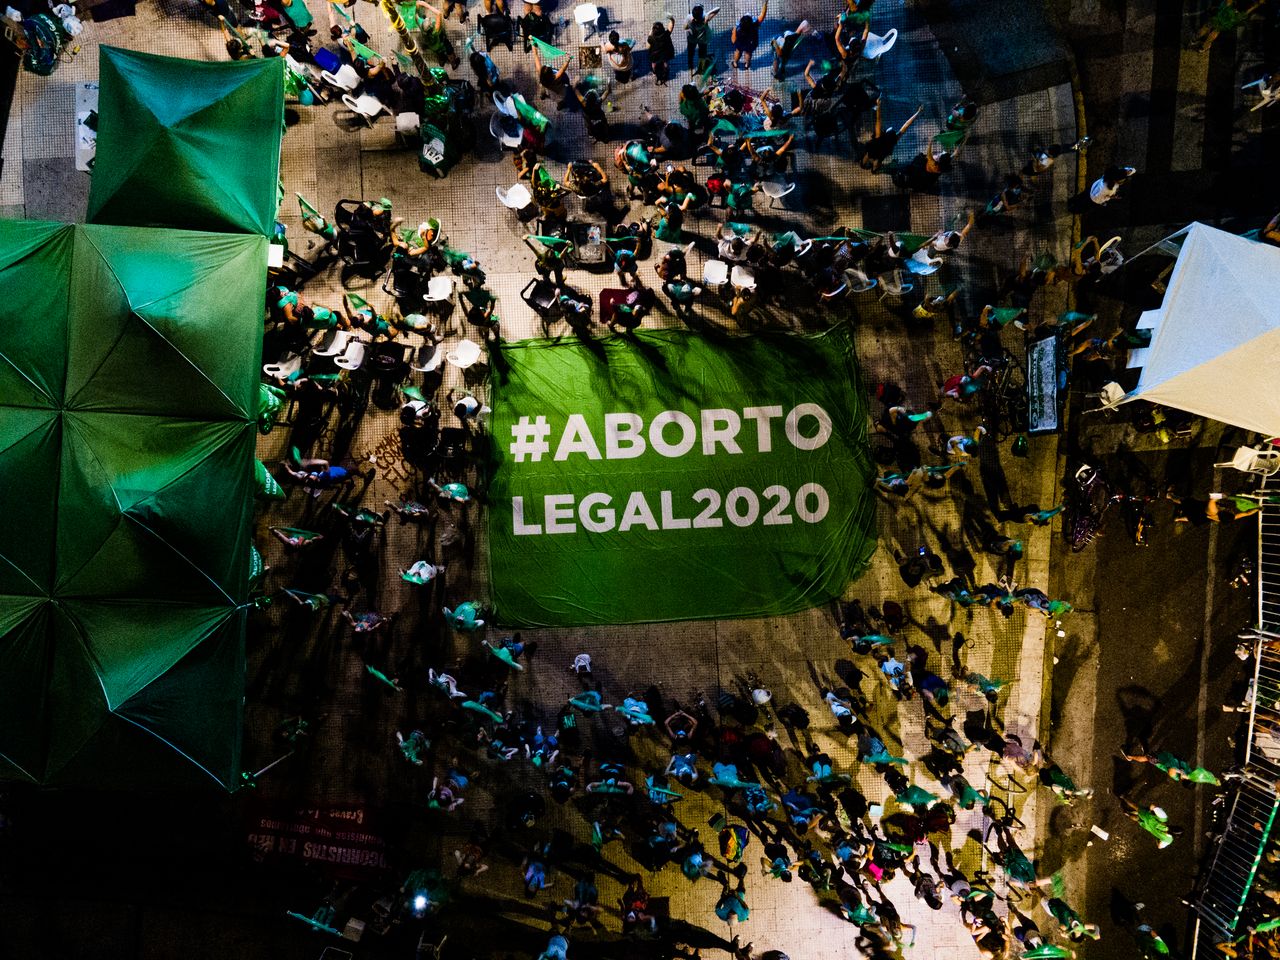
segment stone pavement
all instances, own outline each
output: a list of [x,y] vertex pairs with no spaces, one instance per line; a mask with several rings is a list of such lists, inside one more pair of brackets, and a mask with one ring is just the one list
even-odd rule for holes
[[[443,531],[387,524],[377,608],[400,615],[393,630],[360,652],[336,614],[302,626],[276,604],[249,642],[246,766],[263,766],[277,755],[270,733],[281,718],[302,712],[321,717],[313,747],[263,778],[264,796],[423,809],[432,774],[401,766],[392,734],[425,722],[437,705],[425,686],[426,668],[478,658],[476,641],[444,632],[436,612],[442,603],[485,595],[484,515],[473,507],[439,523],[459,527],[466,549],[450,553],[431,540]],[[826,609],[781,618],[538,631],[539,651],[512,686],[512,700],[550,717],[572,689],[566,665],[579,650],[591,651],[608,700],[657,682],[667,697],[688,704],[698,691],[710,702],[754,672],[774,691],[776,703],[799,702],[815,717],[814,738],[847,770],[856,762],[828,719],[815,683],[850,657]],[[1032,439],[1030,459],[1019,461],[995,445],[947,490],[880,510],[881,543],[871,570],[847,594],[873,606],[896,598],[910,618],[908,642],[932,647],[930,667],[947,676],[955,633],[965,637],[959,657],[968,669],[1011,681],[999,704],[1010,729],[1029,738],[1040,734],[1046,622],[1018,613],[1006,620],[991,610],[959,612],[922,586],[909,592],[899,578],[892,552],[926,543],[962,564],[972,555],[975,583],[994,581],[999,572],[966,533],[964,502],[1054,505],[1057,440]],[[496,202],[494,188],[514,183],[513,169],[486,132],[490,106],[480,108],[476,151],[441,181],[419,174],[414,153],[397,145],[389,118],[368,128],[339,106],[304,108],[284,137],[282,175],[286,199],[297,190],[324,212],[340,199],[389,197],[408,224],[438,216],[453,246],[476,253],[486,269],[509,339],[538,335],[540,324],[517,297],[532,267],[517,220]],[[793,224],[808,237],[839,225],[929,234],[986,205],[1005,173],[1022,167],[1032,143],[1071,143],[1076,137],[1071,90],[1063,86],[984,106],[972,136],[937,196],[898,192],[886,175],[867,174],[829,143],[820,152],[798,151],[795,192],[773,211],[758,197],[758,222],[770,230]],[[852,318],[866,384],[897,381],[918,409],[938,398],[942,380],[961,369],[962,356],[945,325],[922,331],[903,322],[923,291],[961,282],[963,309],[973,315],[990,297],[999,277],[1025,255],[1047,252],[1066,259],[1071,225],[1063,201],[1075,188],[1075,165],[1068,156],[1028,202],[1000,222],[981,225],[943,269],[903,301],[872,292],[825,317],[791,315],[781,304],[765,305],[743,323],[804,329]],[[89,179],[73,170],[74,84],[95,79],[99,42],[209,60],[225,57],[220,38],[200,5],[144,1],[135,18],[88,25],[77,57],[48,79],[23,74],[2,151],[0,215],[81,220]],[[884,89],[885,123],[899,123],[921,103],[925,112],[898,148],[903,159],[925,146],[961,92],[925,24],[903,0],[879,0],[871,25],[876,33],[899,29],[897,44],[881,61],[861,68]],[[788,886],[758,877],[752,848],[745,939],[810,960],[851,956],[854,931],[799,883]],[[414,847],[398,853],[407,865],[448,855],[472,818],[486,819],[494,802],[531,776],[528,766],[515,762],[500,771],[485,769],[457,817],[430,816]],[[395,457],[396,418],[371,407],[349,445],[355,459],[376,455],[379,473],[362,500],[372,508],[414,487]],[[935,916],[903,888],[894,891],[905,920],[920,927],[913,957],[950,959],[977,955],[951,906]],[[866,689],[891,752],[917,757],[926,751],[921,704],[894,701],[873,668]],[[649,883],[651,893],[672,896],[671,914],[718,931],[712,884],[689,885],[676,873]],[[614,125],[635,124],[644,105],[674,116],[678,83],[659,89],[645,73],[613,90]],[[315,507],[298,491],[262,518],[259,539],[276,587],[289,586],[297,561],[266,534],[266,525],[308,517]],[[591,155],[611,170],[611,145],[590,145],[576,111],[554,116],[553,160]],[[686,11],[651,0],[607,4],[610,23],[642,43],[650,22],[669,12],[681,21]],[[772,4],[761,41],[807,16],[819,30],[830,30],[837,9],[807,1]],[[447,585],[425,597],[397,579],[396,569],[423,555],[448,558]],[[1014,576],[1020,585],[1048,588],[1049,530],[1034,529]],[[929,426],[933,444],[974,425],[975,411],[948,401]],[[1024,850],[1039,849],[1043,802],[1034,792],[1010,798],[1029,827],[1019,835]],[[501,864],[467,888],[520,904],[515,870]],[[532,65],[518,50],[494,50],[499,69],[533,98]],[[962,816],[952,835],[959,862],[973,869],[984,857],[967,834],[980,820]],[[378,9],[363,3],[356,9],[377,50],[395,46]],[[729,30],[745,8],[725,8],[716,22],[713,49],[725,74]],[[389,695],[365,676],[364,662],[384,663],[406,686],[404,695]],[[543,826],[585,837],[584,819],[569,807],[552,809]],[[769,58],[764,48],[738,82],[754,91],[770,87]],[[309,300],[336,305],[341,290],[334,270],[308,285]],[[682,822],[703,825],[719,805],[702,795],[682,803]],[[967,774],[975,785],[1007,783],[1008,771],[993,771],[974,753]],[[309,241],[291,201],[281,213],[296,251],[306,256]],[[710,238],[724,214],[713,211],[689,220],[687,232]],[[638,762],[658,763],[661,745],[644,735],[631,740]],[[259,457],[271,464],[285,451],[284,430],[261,439]],[[1052,316],[1066,307],[1061,289],[1050,289],[1034,310]],[[885,785],[866,769],[858,781],[873,803],[884,798]],[[807,40],[779,93],[803,84]],[[563,5],[558,43],[573,49],[578,37]],[[609,279],[575,270],[572,281],[595,294]],[[956,694],[954,715],[983,705],[975,695]],[[616,903],[617,883],[601,877],[601,902]],[[373,285],[353,288],[380,307],[388,298]],[[593,731],[601,747],[621,743],[619,730]],[[733,329],[728,313],[710,304],[703,311]],[[913,765],[912,779],[938,792],[926,773]],[[455,21],[449,31],[460,51],[466,31]],[[701,270],[705,241],[691,258],[690,273]],[[677,320],[657,310],[649,323],[674,326]],[[456,315],[449,336],[454,343],[466,333]],[[677,26],[677,67],[685,54]],[[567,896],[564,878],[551,894]]]

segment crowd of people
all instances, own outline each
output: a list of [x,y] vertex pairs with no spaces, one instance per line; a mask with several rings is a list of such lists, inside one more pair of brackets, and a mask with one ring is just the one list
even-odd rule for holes
[[[982,956],[1063,957],[1099,934],[1033,860],[1011,792],[1036,790],[1064,805],[1088,796],[1027,732],[1006,729],[1000,716],[1013,678],[988,678],[970,667],[958,633],[947,663],[921,645],[899,602],[840,604],[833,619],[852,660],[813,669],[812,690],[782,702],[758,676],[738,676],[709,701],[696,691],[620,686],[583,651],[568,664],[540,662],[537,640],[502,633],[478,598],[454,596],[445,576],[463,550],[470,513],[484,506],[483,482],[456,453],[483,431],[483,388],[444,390],[443,336],[454,307],[484,345],[501,348],[500,306],[480,258],[451,244],[441,219],[406,224],[386,198],[340,203],[329,218],[299,195],[301,222],[319,253],[289,256],[268,290],[264,430],[291,404],[289,452],[275,474],[311,495],[300,527],[271,527],[288,553],[341,549],[349,568],[338,587],[313,570],[280,592],[300,616],[321,617],[336,603],[362,651],[367,680],[392,698],[422,687],[436,694],[431,709],[387,733],[386,744],[425,785],[429,809],[468,837],[447,862],[413,870],[397,892],[396,915],[445,922],[452,899],[510,873],[539,906],[545,960],[564,960],[576,938],[620,930],[668,956],[690,957],[711,946],[750,959],[750,903],[764,884],[801,882],[851,926],[858,951],[896,957],[915,940],[911,910],[955,911]],[[927,235],[839,226],[822,237],[766,227],[756,205],[787,197],[807,156],[831,149],[903,191],[936,192],[975,129],[979,104],[964,96],[938,121],[893,107],[874,78],[890,32],[872,0],[848,0],[824,22],[788,22],[767,39],[768,1],[735,17],[703,5],[653,22],[643,49],[615,23],[596,36],[602,65],[591,75],[574,69],[547,9],[527,0],[518,16],[501,0],[399,3],[396,31],[434,65],[424,73],[407,50],[391,58],[374,50],[357,2],[329,3],[325,43],[302,0],[261,0],[249,12],[210,0],[231,57],[287,56],[290,94],[303,106],[365,96],[431,141],[432,121],[451,109],[466,128],[489,129],[509,153],[518,185],[503,200],[525,226],[530,275],[521,299],[544,323],[632,332],[656,309],[700,330],[718,313],[740,325],[776,311],[825,310],[868,293],[916,297],[904,313],[961,342],[965,366],[913,406],[898,384],[880,383],[875,427],[885,468],[875,485],[890,511],[923,489],[944,495],[1003,438],[1026,431],[1025,415],[1005,402],[1011,339],[1062,336],[1074,361],[1107,365],[1141,342],[1130,330],[1100,331],[1094,314],[1045,315],[1036,294],[1046,287],[1088,288],[1125,263],[1116,243],[1087,235],[1063,261],[1029,254],[968,311],[958,285],[925,280],[1049,183],[1062,159],[1083,155],[1090,141],[1036,143],[988,199]],[[905,589],[946,599],[976,632],[1023,609],[1057,622],[1072,605],[1014,581],[1026,545],[1013,525],[1047,526],[1063,506],[1032,504],[978,520],[968,533],[999,573],[985,585],[923,544],[896,553]],[[434,598],[463,655],[435,662],[424,676],[404,676],[371,640],[394,625],[370,587],[391,515],[438,531],[438,551],[391,560],[402,582]],[[375,466],[340,457],[368,400],[399,413],[403,456],[417,476],[416,494],[362,508]],[[670,866],[691,883],[718,887],[714,913],[734,934],[727,940],[700,927],[703,918],[672,917],[644,880]],[[670,85],[680,84],[673,115],[644,108],[632,122],[618,122],[614,93],[629,84]],[[1144,744],[1124,744],[1129,762],[1151,764],[1178,782],[1217,785],[1214,774]],[[1138,171],[1117,162],[1067,204],[1083,213],[1119,198]],[[928,746],[910,758],[879,705],[918,704]],[[1160,806],[1119,798],[1120,809],[1164,849],[1180,832]],[[532,703],[525,690],[530,673],[567,668],[579,689],[563,703]],[[311,290],[335,261],[342,280],[381,281],[385,307],[346,290],[339,300]],[[564,155],[556,133],[580,125],[585,138],[612,151],[612,162]],[[1129,926],[1144,957],[1169,952],[1138,912]],[[578,278],[603,264],[619,285],[595,296]],[[480,788],[497,801],[497,817],[469,818],[467,803]],[[532,68],[508,77],[491,54],[496,41]],[[953,824],[980,810],[978,834],[953,847]],[[885,886],[906,877],[920,904],[894,903]],[[914,155],[898,153],[906,132],[932,124]],[[292,717],[280,735],[296,748],[309,732]],[[616,904],[601,898],[601,876],[623,889]],[[730,59],[717,65],[716,30],[723,28]],[[684,811],[712,806],[721,811],[707,822]],[[936,432],[945,414],[970,426]],[[1217,521],[1221,498],[1209,499],[1202,512]],[[1198,523],[1200,506],[1185,500],[1182,511]]]

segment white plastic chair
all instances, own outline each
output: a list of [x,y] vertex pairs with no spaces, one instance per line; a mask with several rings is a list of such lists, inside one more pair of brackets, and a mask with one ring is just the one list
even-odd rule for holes
[[1232,468],[1242,472],[1251,473],[1263,476],[1271,476],[1280,471],[1280,451],[1274,450],[1260,450],[1246,446],[1239,446],[1230,462],[1216,463],[1214,468]]
[[367,94],[355,97],[348,93],[344,93],[341,98],[344,104],[371,126],[383,112],[388,112],[387,107],[374,96]]
[[420,136],[421,122],[420,116],[412,110],[395,114],[395,131],[397,138],[403,141],[411,140]]
[[490,133],[499,143],[502,148],[515,150],[520,146],[521,142],[520,126],[514,120],[502,113],[496,113],[491,116],[489,127]]
[[845,275],[849,293],[860,293],[869,291],[875,288],[879,282],[875,279],[871,278],[863,271],[857,268],[851,268],[845,271]]
[[350,371],[358,370],[364,361],[365,355],[365,342],[354,338],[349,344],[344,354],[335,358],[334,363],[340,368]]
[[499,186],[495,188],[497,197],[504,206],[518,213],[526,209],[532,202],[532,197],[530,192],[524,184],[518,183],[506,189]]
[[464,338],[458,345],[456,349],[447,352],[444,357],[450,364],[464,370],[475,364],[481,358],[483,351],[479,345],[468,339]]
[[882,291],[880,299],[889,296],[901,296],[914,289],[914,285],[908,282],[904,282],[902,273],[899,269],[885,274],[878,279]]
[[341,356],[345,352],[353,334],[349,331],[334,330],[328,333],[320,345],[313,349],[312,356],[331,357]]
[[514,95],[503,96],[495,90],[492,95],[493,102],[498,111],[504,115],[515,119],[519,117],[515,107]]
[[452,297],[453,291],[453,282],[451,278],[446,276],[434,276],[429,280],[426,292],[423,299],[429,303],[441,303],[449,301]]
[[756,289],[756,278],[753,272],[750,268],[739,265],[733,265],[731,275],[731,283],[736,292],[753,291]]
[[445,359],[445,352],[439,343],[433,343],[427,342],[419,349],[418,359],[422,362],[418,364],[410,363],[410,369],[416,372],[433,372],[439,368]]
[[343,64],[335,74],[327,71],[322,71],[321,76],[328,83],[349,93],[354,91],[360,85],[360,76],[350,64]]
[[704,267],[703,282],[706,287],[719,291],[729,280],[729,265],[724,261],[712,259],[705,262]]
[[287,379],[298,373],[302,367],[302,356],[295,354],[287,354],[280,362],[264,365],[262,369],[265,375],[274,378]]
[[769,208],[775,208],[780,200],[792,192],[796,189],[796,185],[773,181],[764,181],[762,184],[762,189],[764,193],[769,199]]
[[582,43],[586,43],[590,32],[596,32],[601,11],[596,5],[589,3],[581,3],[574,8],[574,18],[580,30]]
[[879,36],[873,33],[869,33],[862,55],[863,59],[876,60],[893,47],[899,34],[896,28],[892,28],[884,36]]

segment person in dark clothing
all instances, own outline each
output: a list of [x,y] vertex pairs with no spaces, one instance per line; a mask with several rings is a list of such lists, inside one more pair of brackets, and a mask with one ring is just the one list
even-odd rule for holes
[[672,34],[675,24],[674,18],[668,17],[666,23],[655,21],[648,37],[647,46],[650,62],[657,85],[664,85],[670,80],[670,65],[675,56],[675,52]]

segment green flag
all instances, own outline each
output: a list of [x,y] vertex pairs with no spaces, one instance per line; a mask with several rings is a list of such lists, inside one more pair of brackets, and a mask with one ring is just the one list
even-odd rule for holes
[[397,60],[404,69],[409,70],[416,69],[412,59],[400,51],[398,49],[395,53]]
[[[491,450],[496,466],[489,492],[491,595],[501,621],[514,626],[570,625],[772,615],[826,603],[862,572],[875,544],[875,501],[865,406],[849,326],[842,323],[821,336],[771,335],[714,343],[677,331],[645,331],[590,344],[534,340],[503,346],[504,375],[494,383]],[[637,576],[645,578],[645,590],[634,590]]]
[[381,55],[367,46],[354,39],[354,37],[350,37],[349,40],[353,51],[358,57],[366,62],[372,59],[382,59]]
[[541,133],[545,131],[549,124],[548,118],[528,103],[523,96],[517,94],[512,100],[520,120],[528,126]]
[[304,219],[313,218],[322,220],[324,219],[318,210],[311,205],[300,193],[296,193],[295,195],[299,203],[300,211]]
[[358,312],[367,309],[372,309],[367,300],[354,293],[348,292],[346,295],[354,312]]
[[536,37],[530,36],[529,39],[534,46],[544,58],[549,58],[567,57],[569,54],[552,45],[541,40]]

